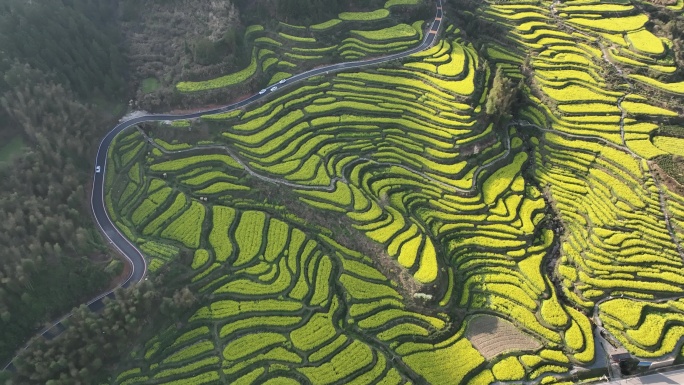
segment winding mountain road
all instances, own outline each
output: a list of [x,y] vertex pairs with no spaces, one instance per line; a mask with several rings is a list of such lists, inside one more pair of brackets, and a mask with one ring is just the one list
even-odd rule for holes
[[368,60],[342,63],[316,68],[289,78],[284,84],[269,87],[263,94],[254,94],[248,98],[232,104],[212,109],[185,114],[155,114],[136,117],[122,122],[115,126],[101,141],[96,158],[96,167],[100,167],[101,172],[95,174],[91,202],[92,210],[98,225],[107,238],[128,260],[132,267],[131,275],[120,285],[126,287],[143,279],[147,270],[146,262],[142,254],[116,227],[107,212],[105,204],[105,179],[107,156],[109,148],[115,137],[127,128],[146,122],[155,121],[168,121],[194,119],[202,116],[228,112],[240,108],[269,97],[272,93],[277,92],[281,89],[303,81],[312,77],[329,73],[379,64],[406,57],[431,47],[437,39],[437,34],[442,22],[442,0],[438,0],[436,15],[420,45],[407,51]]
[[[105,203],[105,189],[107,156],[111,145],[116,136],[128,128],[146,122],[184,120],[198,118],[202,116],[228,112],[265,99],[278,92],[283,88],[287,88],[315,76],[385,63],[390,61],[404,58],[429,48],[436,42],[438,33],[442,25],[443,15],[442,0],[437,0],[436,13],[420,45],[403,52],[366,60],[334,64],[313,69],[288,78],[285,83],[270,86],[261,93],[254,94],[248,98],[232,104],[216,108],[185,114],[153,114],[138,116],[122,121],[110,130],[101,141],[97,151],[95,167],[101,171],[94,174],[91,202],[91,207],[96,223],[108,240],[126,259],[130,267],[130,273],[117,287],[128,287],[143,280],[147,272],[147,263],[141,251],[120,232],[108,214]],[[664,374],[654,374],[642,377],[620,380],[609,383],[618,385],[637,384],[684,384],[684,369]],[[43,330],[37,335],[50,339],[60,334],[65,328],[63,322],[73,314],[69,313]],[[103,300],[107,297],[113,297],[114,288],[89,301],[86,305],[95,312],[104,306]],[[476,172],[471,189],[456,189],[461,193],[467,194],[475,189],[477,176],[484,167]],[[527,122],[517,121],[510,124],[534,127],[543,131],[552,131]],[[510,150],[510,138],[508,138],[508,145],[504,154],[490,163],[495,163],[506,158]],[[11,370],[15,357],[4,366],[4,370]],[[623,146],[629,150],[626,145],[623,132]],[[684,254],[677,243],[680,254]],[[29,343],[22,350],[28,349]],[[606,144],[621,147],[612,143]],[[566,134],[571,137],[576,135]]]
[[[185,114],[154,114],[139,116],[120,122],[105,135],[98,148],[96,159],[95,168],[101,171],[95,172],[91,200],[91,207],[96,223],[108,240],[126,259],[131,268],[129,276],[125,278],[118,287],[128,287],[143,280],[147,272],[147,264],[142,252],[119,231],[108,214],[105,203],[105,180],[107,157],[110,146],[117,135],[128,128],[146,122],[184,120],[198,118],[202,116],[223,113],[238,109],[267,98],[282,89],[304,81],[312,77],[329,73],[375,65],[407,57],[431,47],[437,40],[437,36],[442,24],[443,16],[442,0],[437,0],[435,17],[429,26],[420,45],[406,51],[372,59],[334,64],[313,69],[293,76],[287,79],[285,83],[270,86],[261,93],[254,94],[248,98],[232,104],[216,108]],[[43,330],[37,335],[47,338],[52,338],[61,333],[65,328],[63,322],[73,314],[69,313]],[[115,288],[95,298],[86,304],[93,311],[102,309],[104,297],[112,297]],[[12,369],[12,363],[16,356],[4,366],[4,370]],[[22,348],[23,351],[29,346],[30,342]]]

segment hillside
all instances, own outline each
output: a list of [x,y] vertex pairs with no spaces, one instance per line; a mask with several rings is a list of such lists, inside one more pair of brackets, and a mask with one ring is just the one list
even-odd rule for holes
[[105,1],[72,1],[32,2],[8,0],[0,4],[0,149],[0,295],[0,362],[4,364],[25,342],[48,322],[103,290],[124,266],[113,260],[90,218],[90,210],[86,203],[90,171],[91,150],[105,128],[121,110],[116,111],[117,103],[125,88],[125,61],[118,49],[119,38],[112,15],[112,5]]
[[[105,190],[99,205],[107,222],[143,253],[146,276],[140,284],[117,292],[98,315],[81,307],[54,340],[38,340],[16,359],[13,383],[202,384],[553,384],[594,383],[684,362],[684,151],[684,2],[633,1],[447,1],[409,0],[320,2],[315,0],[204,2],[152,1],[147,8],[125,1],[116,11],[131,62],[130,83],[140,87],[134,105],[159,111],[191,109],[191,113],[160,116],[142,114],[113,139],[94,181]],[[82,105],[60,107],[77,115]],[[17,123],[27,120],[7,107]],[[43,226],[37,236],[54,235]],[[53,188],[47,197],[60,201]]]
[[[256,44],[247,31],[257,25],[261,25],[271,32],[291,32],[290,25],[313,25],[325,22],[346,11],[358,12],[375,10],[382,7],[384,2],[379,0],[369,1],[342,0],[330,1],[315,0],[245,1],[200,2],[194,1],[162,1],[158,0],[144,4],[134,1],[123,1],[121,9],[121,25],[133,75],[132,82],[140,86],[135,99],[140,108],[151,110],[167,109],[174,107],[204,106],[231,99],[254,90],[248,83],[237,89],[206,95],[186,96],[175,92],[174,85],[181,81],[203,80],[238,71],[250,65],[251,52]],[[428,6],[413,6],[396,12],[395,19],[413,20],[429,17]],[[337,42],[341,39],[330,31],[325,31],[327,42]],[[324,62],[342,61],[343,58],[328,57]]]

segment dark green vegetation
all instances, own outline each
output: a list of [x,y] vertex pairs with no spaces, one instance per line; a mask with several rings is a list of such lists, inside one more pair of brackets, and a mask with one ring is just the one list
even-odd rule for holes
[[27,383],[63,383],[59,379],[73,383],[92,383],[93,378],[105,368],[107,361],[119,359],[129,346],[128,339],[140,333],[142,327],[154,317],[165,316],[156,310],[160,303],[159,294],[151,290],[148,283],[127,291],[117,291],[118,300],[109,302],[105,306],[100,315],[93,313],[84,305],[74,311],[68,322],[66,331],[55,340],[37,339],[27,353],[23,353],[14,363],[17,369],[12,383],[22,384]]
[[386,0],[285,0],[274,2],[266,0],[235,0],[236,6],[240,8],[245,16],[245,21],[250,24],[261,23],[265,20],[273,19],[287,23],[305,25],[317,24],[332,19],[336,18],[339,13],[350,10],[357,11],[372,11],[383,7]]
[[[90,153],[87,149],[97,137],[91,127],[104,122],[87,108],[76,101],[75,97],[61,86],[46,82],[40,82],[25,90],[6,93],[2,101],[12,106],[12,116],[27,138],[27,143],[33,149],[14,160],[10,166],[0,169],[0,216],[1,220],[0,243],[4,251],[0,256],[0,327],[0,350],[3,361],[11,357],[16,348],[42,327],[42,323],[61,314],[106,287],[113,274],[104,270],[110,259],[90,218],[90,210],[86,203],[90,167],[82,167],[89,164]],[[20,98],[24,98],[28,105],[20,105]]]
[[142,80],[141,85],[141,91],[146,94],[149,93],[156,91],[160,86],[160,83],[158,79],[154,78],[147,78]]
[[[119,228],[148,255],[152,286],[146,284],[119,295],[99,317],[79,310],[67,332],[53,341],[34,344],[17,362],[16,383],[206,384],[377,383],[489,384],[498,381],[562,384],[601,375],[606,368],[591,369],[601,351],[592,334],[595,323],[606,328],[609,342],[643,360],[683,359],[677,345],[684,335],[683,263],[684,203],[677,180],[681,154],[681,43],[678,35],[681,3],[664,7],[582,2],[506,2],[457,1],[446,10],[452,18],[434,47],[398,62],[314,78],[276,94],[260,105],[196,120],[144,125],[121,134],[112,146],[107,173],[107,209]],[[404,1],[331,3],[329,10],[313,1],[215,2],[152,1],[148,9],[128,0],[118,10],[130,34],[143,24],[142,42],[128,37],[137,79],[159,78],[162,87],[144,97],[142,105],[163,106],[226,101],[229,96],[244,95],[314,65],[397,52],[417,44],[422,33],[421,2]],[[75,132],[85,143],[97,119],[49,76],[19,65],[13,69],[39,86],[13,87],[4,107],[26,130],[27,144],[40,149],[41,161],[2,181],[25,188],[7,200],[43,195],[30,203],[42,209],[50,202],[78,203],[78,164],[88,164],[86,147],[64,139]],[[90,278],[104,282],[115,268],[78,208],[56,206],[66,217],[38,222],[31,207],[13,211],[4,225],[33,245],[17,251],[12,277],[35,271],[34,276],[9,284],[8,304],[47,311],[42,287],[61,277],[62,306],[77,289],[95,289]],[[177,30],[160,65],[142,52],[158,55],[154,41]],[[66,249],[92,262],[66,276]],[[16,318],[8,309],[4,322]],[[193,18],[203,26],[181,22]],[[49,275],[36,266],[51,266]]]
[[[155,140],[150,144],[138,130],[122,134],[114,145],[108,171],[108,210],[120,227],[151,256],[150,268],[161,275],[173,270],[183,276],[198,302],[181,321],[139,345],[112,384],[294,383],[370,383],[374,381],[446,384],[471,381],[538,379],[554,383],[574,366],[588,365],[595,359],[590,323],[582,313],[559,302],[555,287],[541,275],[542,260],[555,238],[544,217],[548,207],[530,178],[527,147],[516,128],[491,124],[484,107],[495,76],[453,26],[435,47],[405,60],[402,64],[314,79],[257,107],[191,122],[192,134],[163,125],[145,125],[144,132]],[[504,120],[510,105],[499,90],[489,99]],[[496,81],[503,90],[510,84],[501,74]]]
[[80,96],[88,97],[99,96],[112,97],[121,93],[124,86],[122,75],[125,70],[124,58],[118,46],[118,37],[115,20],[112,16],[116,9],[115,3],[103,1],[39,1],[29,2],[17,0],[7,0],[0,4],[0,48],[2,55],[0,62],[0,71],[4,76],[0,78],[0,92],[31,85],[31,77],[25,78],[26,74],[17,67],[27,65],[41,73],[48,80],[68,87]]
[[0,149],[0,164],[10,161],[19,154],[23,151],[25,145],[22,137],[18,135],[13,137],[9,141],[4,141]]
[[679,193],[684,194],[684,184],[684,147],[681,146],[684,144],[684,128],[679,126],[667,125],[662,125],[658,130],[654,136],[654,141],[655,145],[668,153],[657,157],[655,161],[660,168],[665,172],[664,178],[666,182],[670,182],[668,177],[675,179],[676,183],[668,183],[668,186]]
[[[93,152],[104,130],[117,119],[104,109],[118,110],[126,96],[127,82],[136,85],[136,79],[126,79],[125,75],[129,70],[125,63],[134,55],[122,48],[136,45],[128,34],[121,39],[119,32],[131,18],[130,5],[107,1],[21,1],[7,0],[0,5],[0,103],[0,139],[13,159],[2,163],[0,193],[0,309],[0,362],[5,363],[28,339],[51,321],[105,289],[122,272],[121,263],[117,264],[92,223],[88,201]],[[104,373],[102,368],[93,370],[92,362],[80,362],[67,371],[59,364],[48,371],[34,368],[35,362],[64,362],[63,352],[37,344],[26,353],[22,373],[40,372],[40,376],[26,382],[40,383],[70,371],[88,368],[79,378],[88,383],[92,377]],[[231,45],[239,25],[228,15],[229,27],[220,37],[239,54],[239,42]],[[124,349],[102,349],[94,353],[89,348],[90,358],[110,362]],[[69,335],[83,346],[94,346],[80,331]],[[154,1],[153,7],[173,6],[170,1]],[[143,91],[153,91],[153,83],[146,81]],[[195,28],[198,21],[177,24]],[[174,52],[184,52],[184,47],[171,45]],[[142,64],[150,62],[149,57],[132,64]],[[193,43],[187,49],[194,56]],[[151,73],[139,79],[145,79],[157,74]],[[162,72],[161,83],[168,77]],[[203,38],[214,38],[208,33]],[[120,303],[127,305],[125,297]]]
[[493,80],[492,88],[487,98],[485,109],[486,113],[498,122],[502,120],[509,120],[512,116],[513,108],[519,101],[522,91],[522,82],[518,90],[514,85],[514,81],[506,76],[502,67],[498,66]]
[[[597,356],[592,322],[606,327],[615,346],[647,361],[682,355],[676,348],[684,333],[681,238],[684,201],[659,180],[655,164],[647,162],[677,149],[671,136],[653,138],[660,121],[678,121],[682,106],[669,103],[666,93],[680,92],[674,54],[647,29],[648,15],[638,16],[634,6],[573,5],[493,4],[474,2],[459,7],[468,36],[451,26],[436,46],[398,64],[314,79],[259,106],[184,123],[203,135],[169,134],[170,127],[144,127],[156,142],[147,145],[135,131],[120,138],[113,156],[108,207],[120,227],[149,251],[153,270],[184,272],[199,301],[181,328],[168,328],[139,346],[135,358],[124,364],[113,383],[194,384],[235,382],[254,383],[410,382],[488,384],[494,381],[535,381],[558,384],[602,374],[589,369]],[[249,30],[277,49],[283,38],[295,42],[270,60],[268,53],[257,52],[258,65],[279,65],[292,52],[319,42],[292,25],[277,35],[265,27]],[[210,81],[178,84],[181,91],[191,92],[248,82],[249,77],[238,71]],[[644,79],[640,65],[662,72],[662,84]],[[583,18],[586,12],[608,13],[617,20]],[[338,17],[376,19],[382,11]],[[381,31],[363,31],[359,37],[382,36]],[[193,255],[192,263],[180,263],[182,254]]]
[[682,38],[669,33],[681,22],[682,6],[642,7],[629,3],[581,3],[577,2],[497,4],[462,1],[461,21],[472,35],[487,27],[499,33],[479,39],[489,58],[510,77],[524,80],[525,101],[517,111],[534,149],[533,176],[545,190],[559,226],[559,247],[548,270],[565,302],[579,308],[609,332],[615,345],[641,359],[652,360],[682,359],[678,344],[684,335],[684,312],[682,306],[682,203],[681,186],[661,173],[657,164],[677,178],[681,144],[682,106],[679,100],[683,83],[679,44],[670,40]]
[[[137,1],[127,1],[122,9],[136,8],[121,22],[135,80],[141,82],[147,78],[154,77],[160,80],[160,88],[148,94],[141,90],[138,95],[138,107],[150,111],[167,111],[175,107],[194,107],[218,104],[256,92],[278,75],[289,74],[327,63],[344,61],[365,56],[379,56],[390,51],[383,47],[376,47],[372,41],[350,34],[350,30],[378,30],[404,23],[411,23],[432,17],[434,8],[424,0],[391,6],[388,16],[373,20],[350,20],[337,24],[339,15],[347,11],[360,12],[382,10],[386,1],[369,1],[341,0],[337,1],[307,0],[190,2],[156,0],[143,4]],[[175,86],[180,82],[214,79],[230,73],[244,73],[239,82],[230,83],[234,87],[226,87],[207,93],[178,93]],[[396,53],[419,40],[397,35],[392,51]],[[309,40],[305,45],[291,38]],[[347,38],[354,38],[351,51]],[[280,58],[278,65],[272,61]],[[333,45],[344,49],[335,50]]]
[[[0,139],[17,138],[7,144],[8,151],[19,150],[11,162],[4,163],[0,170],[0,303],[0,362],[4,363],[47,321],[62,314],[107,287],[116,272],[104,270],[112,259],[92,223],[87,200],[93,147],[101,133],[111,120],[83,101],[93,99],[114,100],[122,93],[124,83],[121,53],[112,15],[114,9],[109,1],[9,1],[0,3],[0,103]],[[21,152],[22,141],[27,149]]]
[[14,362],[16,369],[12,384],[71,384],[75,383],[94,384],[97,378],[103,378],[112,362],[116,362],[130,354],[131,339],[135,339],[145,330],[150,331],[150,325],[164,325],[169,318],[175,319],[193,305],[196,299],[187,289],[172,290],[167,288],[170,282],[160,275],[154,278],[154,286],[150,281],[142,283],[130,289],[116,291],[116,300],[106,300],[104,308],[97,314],[92,312],[84,305],[74,311],[66,324],[67,328],[59,337],[49,340],[39,339]]

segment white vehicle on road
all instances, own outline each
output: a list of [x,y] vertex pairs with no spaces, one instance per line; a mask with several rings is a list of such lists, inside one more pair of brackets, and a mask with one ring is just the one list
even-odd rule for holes
[[288,79],[283,79],[279,81],[278,84],[284,84],[287,80]]
[[273,86],[270,90],[272,92],[276,91],[278,87],[277,86]]
[[97,165],[95,169],[96,174],[97,173],[100,173],[101,171],[101,166]]
[[268,89],[263,89],[259,91],[259,95],[260,95],[264,94],[267,90]]

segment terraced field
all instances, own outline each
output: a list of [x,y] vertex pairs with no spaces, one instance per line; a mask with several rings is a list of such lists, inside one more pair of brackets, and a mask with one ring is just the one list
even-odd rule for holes
[[[630,353],[642,358],[662,357],[680,350],[678,343],[683,335],[676,322],[647,324],[651,339],[641,338],[625,330],[637,326],[641,310],[656,317],[669,318],[667,307],[658,305],[665,300],[677,301],[682,295],[683,271],[679,229],[675,224],[680,216],[665,202],[682,199],[669,195],[655,175],[651,160],[666,153],[650,140],[661,121],[678,116],[678,112],[664,107],[673,83],[657,83],[639,74],[639,67],[657,72],[665,79],[677,70],[666,38],[658,38],[645,27],[649,17],[630,4],[615,5],[565,2],[552,4],[547,9],[519,4],[492,6],[483,11],[483,16],[509,29],[519,51],[506,51],[500,42],[492,42],[488,49],[495,54],[497,63],[513,71],[514,63],[522,63],[522,54],[531,51],[529,100],[534,102],[523,112],[534,148],[535,175],[548,192],[564,231],[557,270],[564,293],[573,304],[590,312],[599,301],[606,300],[593,313],[597,322],[604,325]],[[622,323],[626,309],[633,309],[637,321]]]
[[[122,366],[114,384],[401,384],[570,383],[603,375],[594,365],[604,353],[592,331],[599,325],[621,349],[647,361],[680,356],[684,330],[684,254],[680,245],[684,227],[684,199],[657,177],[652,160],[679,148],[668,140],[651,141],[659,123],[682,113],[664,104],[678,88],[671,42],[648,31],[648,14],[629,3],[511,1],[504,4],[483,3],[472,15],[508,32],[477,49],[453,23],[440,32],[439,43],[398,63],[312,78],[260,105],[203,118],[186,125],[210,133],[211,139],[170,142],[157,138],[184,127],[164,127],[121,133],[109,152],[107,206],[118,227],[150,257],[150,270],[180,274],[200,300],[185,320],[142,344]],[[315,31],[383,18],[388,12],[341,14],[339,20],[304,29],[291,26],[275,35],[252,26],[253,39],[276,49],[255,48],[253,66],[280,66],[284,56],[337,52],[347,59],[404,50],[423,36],[422,22],[371,30],[355,30],[328,51],[277,51],[279,38],[298,43],[295,47],[316,47]],[[485,111],[497,67],[512,79],[521,79],[522,106],[508,123],[495,122]],[[212,83],[178,85],[190,92],[226,85],[217,79]],[[663,75],[657,79],[643,75],[642,66]],[[239,83],[252,75],[239,73],[227,76]],[[388,7],[413,1],[391,0]],[[373,52],[370,41],[384,42]]]
[[[422,21],[413,22],[412,25],[398,21],[392,12],[399,7],[415,7],[423,4],[423,1],[396,1],[388,0],[384,8],[371,12],[343,12],[337,18],[318,24],[307,26],[297,26],[279,22],[278,31],[264,29],[263,25],[251,25],[245,31],[245,41],[253,47],[251,63],[241,71],[209,80],[181,82],[177,84],[177,90],[186,93],[197,92],[229,87],[238,87],[249,79],[261,76],[268,80],[267,85],[273,84],[294,74],[302,72],[302,68],[311,68],[327,63],[354,60],[400,52],[417,45],[423,37]],[[335,36],[333,41],[329,36]]]

